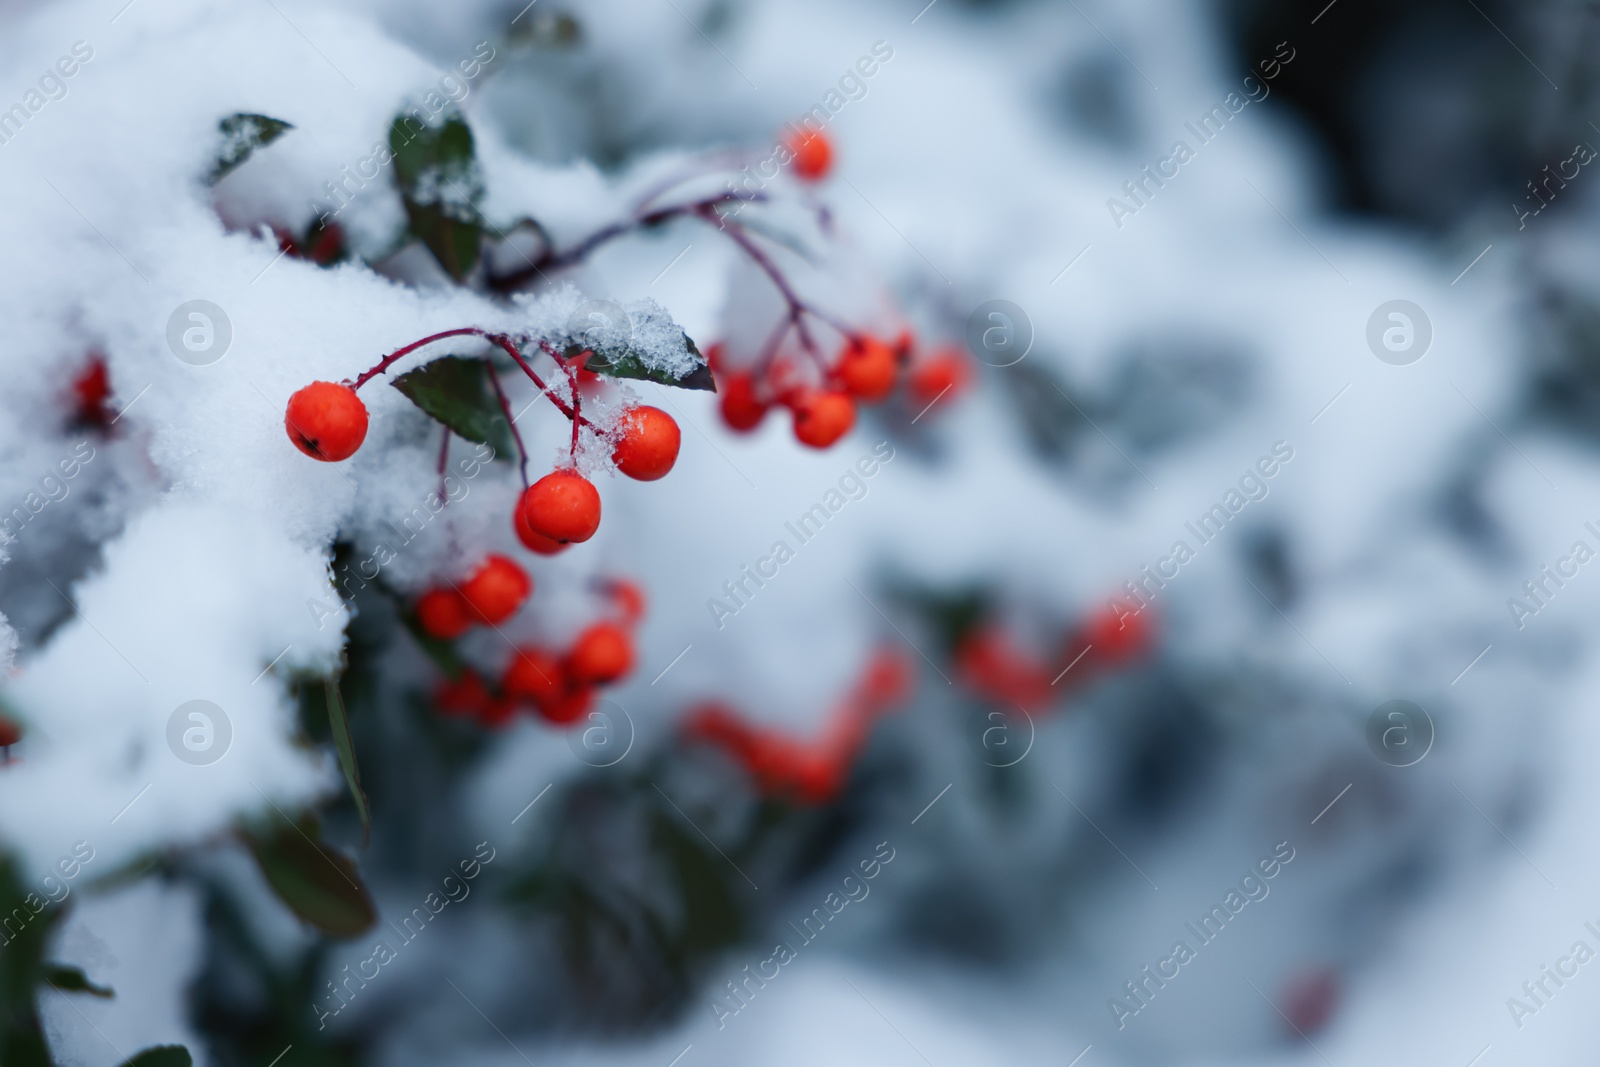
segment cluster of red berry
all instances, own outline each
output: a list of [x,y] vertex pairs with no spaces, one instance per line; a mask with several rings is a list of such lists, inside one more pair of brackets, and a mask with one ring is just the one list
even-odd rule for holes
[[645,612],[645,599],[640,589],[632,582],[613,578],[602,586],[611,600],[614,617],[597,621],[582,630],[564,654],[538,645],[518,646],[495,688],[469,667],[440,687],[434,700],[439,711],[447,715],[472,717],[485,726],[497,728],[509,723],[519,709],[527,709],[552,724],[567,725],[576,722],[593,706],[596,688],[620,681],[631,671],[635,660],[633,630]]
[[[464,328],[431,335],[391,353],[353,381],[339,382],[316,381],[293,393],[286,408],[285,425],[290,440],[307,456],[330,463],[352,457],[365,440],[370,416],[356,390],[405,355],[441,338],[468,335],[487,339],[509,354],[540,390],[573,424],[572,451],[575,459],[580,427],[600,434],[598,427],[580,413],[582,391],[575,387],[586,353],[567,360],[545,341],[538,343],[575,382],[570,401],[553,392],[525,359],[511,337],[475,328]],[[550,472],[526,488],[513,511],[513,525],[520,541],[533,551],[547,556],[561,551],[569,544],[589,540],[600,526],[601,500],[594,484],[570,466]],[[681,430],[669,414],[655,407],[640,405],[629,408],[609,435],[612,459],[618,471],[636,480],[649,481],[664,477],[674,466],[681,443]],[[506,420],[521,450],[521,438],[506,409]]]
[[882,647],[874,653],[860,680],[833,710],[821,735],[813,741],[801,740],[779,731],[753,725],[725,703],[709,702],[693,708],[682,725],[687,738],[723,750],[749,773],[763,794],[809,805],[821,805],[838,797],[876,719],[907,700],[915,680],[911,663],[896,647]]
[[858,404],[879,404],[888,401],[903,377],[908,401],[919,412],[949,394],[959,395],[972,378],[969,362],[960,349],[950,345],[917,359],[912,334],[905,330],[893,343],[862,333],[848,333],[833,365],[821,367],[820,384],[804,373],[796,361],[769,353],[745,369],[726,368],[722,344],[712,345],[707,354],[717,381],[722,419],[729,428],[742,434],[754,431],[773,407],[782,406],[791,413],[795,438],[809,447],[825,450],[853,428]]
[[1074,685],[1083,684],[1101,672],[1145,654],[1154,644],[1153,624],[1143,615],[1106,609],[1092,614],[1084,623],[1070,631],[1059,644],[1060,653],[1050,661],[1043,661],[1017,647],[997,625],[983,624],[970,631],[957,646],[954,659],[962,683],[993,703],[1020,708],[1029,713],[1043,712],[1059,701],[1064,692],[1058,683],[1069,677]]

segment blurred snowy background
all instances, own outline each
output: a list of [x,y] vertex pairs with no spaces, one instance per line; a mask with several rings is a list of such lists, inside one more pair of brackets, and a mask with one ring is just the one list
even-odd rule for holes
[[[1586,1064],[1599,1037],[1600,862],[1591,854],[1600,732],[1592,714],[1600,585],[1600,265],[1595,5],[1564,1],[817,0],[256,2],[0,2],[0,521],[7,535],[0,593],[10,667],[0,706],[22,735],[0,766],[0,1061],[101,1066],[171,1043],[208,1065],[967,1064]],[[775,296],[735,243],[683,217],[608,244],[518,305],[448,274],[413,242],[392,174],[359,175],[399,111],[430,96],[471,123],[490,231],[533,216],[563,248],[630,212],[640,195],[706,157],[762,160],[780,127],[822,107],[836,168],[816,186],[780,176],[757,227],[824,230],[826,253],[786,260],[819,305],[930,349],[982,337],[1000,300],[1023,355],[970,346],[971,387],[944,403],[874,408],[830,451],[803,450],[776,416],[748,436],[727,429],[710,394],[630,386],[684,426],[678,468],[656,484],[599,478],[607,518],[595,540],[551,559],[522,551],[504,517],[519,486],[514,464],[487,465],[466,496],[384,568],[384,588],[408,598],[491,551],[516,554],[538,587],[504,639],[559,641],[594,614],[591,578],[626,575],[648,593],[636,670],[607,696],[630,742],[611,766],[532,716],[494,732],[441,718],[429,704],[439,671],[402,627],[393,597],[331,585],[434,489],[436,446],[403,396],[375,382],[369,442],[348,465],[311,463],[284,439],[282,405],[306,381],[353,376],[399,345],[453,325],[558,327],[578,298],[659,301],[700,345],[756,348]],[[711,699],[800,736],[815,735],[879,648],[895,648],[916,673],[914,695],[874,728],[840,792],[820,804],[772,804],[738,768],[683,739],[685,712]],[[725,591],[868,456],[876,473],[742,605]],[[168,720],[191,699],[224,709],[230,736],[216,763],[178,758]],[[177,359],[168,320],[195,299],[221,309],[231,336],[214,362]],[[320,679],[342,668],[371,836],[340,773]],[[1126,614],[1137,589],[1136,647],[1114,662],[1057,663],[1049,649]],[[293,124],[214,184],[219,120],[243,112]],[[335,205],[346,244],[335,264],[280,252]],[[542,405],[518,421],[539,471],[560,457],[568,428]],[[84,409],[82,375],[97,357],[106,369],[105,411]],[[480,630],[461,643],[469,660],[505,659],[503,636]],[[540,239],[499,244],[491,271],[537,254]]]

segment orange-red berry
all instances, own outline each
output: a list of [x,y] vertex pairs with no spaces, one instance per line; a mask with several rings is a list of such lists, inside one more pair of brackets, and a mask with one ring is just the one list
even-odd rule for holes
[[304,387],[292,395],[287,406],[285,424],[290,440],[305,454],[315,459],[331,462],[345,460],[358,450],[367,433],[369,413],[352,387],[318,380]]
[[483,725],[492,729],[500,729],[509,723],[516,713],[517,707],[514,701],[505,696],[492,698],[480,711],[477,716],[479,722]]
[[477,620],[492,625],[497,625],[513,615],[532,592],[533,584],[525,571],[512,560],[502,555],[495,554],[487,557],[483,564],[460,588],[461,595]]
[[637,584],[625,579],[611,579],[605,585],[606,590],[615,602],[621,615],[623,623],[627,625],[634,625],[644,616],[646,609],[646,599],[643,592]]
[[503,680],[503,688],[509,696],[543,707],[557,702],[566,695],[568,687],[568,675],[562,660],[550,651],[534,646],[518,648],[506,670]]
[[828,448],[850,431],[855,421],[855,404],[851,397],[843,393],[828,391],[804,393],[793,402],[794,434],[800,442],[811,447],[821,449]]
[[914,365],[908,375],[908,386],[912,401],[919,407],[925,407],[941,397],[946,400],[953,399],[964,391],[971,378],[971,368],[968,359],[959,349],[945,348]]
[[18,743],[24,735],[20,726],[10,718],[0,714],[0,748],[7,748]]
[[877,339],[865,336],[855,336],[848,340],[836,368],[838,379],[847,392],[869,403],[879,402],[887,398],[894,388],[897,369],[894,349]]
[[557,470],[538,480],[523,495],[518,505],[518,517],[528,530],[558,543],[583,542],[592,537],[600,524],[601,502],[597,489],[586,478],[572,470]]
[[769,406],[758,398],[753,374],[745,373],[735,373],[727,376],[719,385],[721,414],[727,426],[737,432],[744,433],[752,431],[763,421]]
[[472,670],[464,670],[457,679],[447,681],[441,684],[435,694],[435,704],[442,714],[460,716],[480,717],[490,705],[492,697],[481,678]]
[[825,177],[832,167],[833,151],[829,138],[820,131],[801,128],[790,134],[784,143],[793,155],[793,165],[797,176],[806,181],[815,182]]
[[566,543],[556,541],[539,533],[528,526],[523,517],[522,511],[520,507],[514,510],[514,523],[515,531],[521,543],[537,554],[548,556],[556,555],[569,547]]
[[615,623],[601,622],[590,626],[580,634],[567,656],[567,667],[573,678],[579,682],[597,685],[613,682],[625,675],[632,667],[634,658],[633,642],[627,630]]
[[612,457],[620,471],[633,479],[646,481],[656,480],[666,475],[676,462],[681,442],[681,432],[675,420],[667,413],[652,406],[641,405],[630,409],[624,414]]
[[593,705],[594,697],[593,691],[587,687],[578,687],[564,694],[552,703],[537,706],[538,713],[548,722],[558,725],[568,725],[582,718]]
[[417,619],[425,631],[434,637],[444,640],[452,640],[459,637],[471,627],[473,621],[468,604],[462,596],[453,589],[434,588],[419,596],[416,606]]

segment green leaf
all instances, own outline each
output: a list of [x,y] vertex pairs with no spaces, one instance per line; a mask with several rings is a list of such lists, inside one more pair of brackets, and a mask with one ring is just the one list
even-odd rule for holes
[[263,115],[248,113],[237,113],[222,119],[218,124],[223,139],[208,179],[208,184],[213,184],[246,161],[256,148],[272,143],[287,130],[294,128],[290,123]]
[[321,834],[313,821],[299,825],[279,825],[275,830],[262,834],[247,834],[247,840],[265,879],[281,900],[301,919],[335,937],[352,937],[370,928],[377,920],[376,908],[351,858],[316,840]]
[[0,927],[0,1063],[8,1067],[52,1067],[37,1009],[44,973],[43,957],[54,926],[64,916],[64,909],[41,895],[35,882],[24,878],[20,863],[0,852],[0,917],[6,921]]
[[193,1059],[186,1047],[179,1045],[163,1045],[147,1048],[136,1054],[125,1062],[121,1067],[192,1067]]
[[45,964],[42,973],[43,980],[61,992],[80,992],[108,999],[114,997],[114,991],[110,988],[93,983],[81,968],[64,964]]
[[371,817],[367,798],[362,788],[354,751],[354,744],[347,713],[337,681],[331,679],[323,683],[331,732],[338,755],[341,768],[360,817],[364,834],[370,835]]
[[490,445],[497,458],[510,459],[515,455],[515,442],[490,380],[490,365],[487,360],[445,355],[394,379],[391,384],[427,414],[464,439]]
[[395,178],[409,221],[410,232],[430,249],[442,267],[458,282],[472,272],[479,260],[484,231],[483,219],[478,206],[484,192],[483,174],[475,157],[473,134],[461,114],[452,113],[436,126],[419,120],[415,111],[397,116],[390,128],[390,147],[394,158]]
[[559,339],[569,359],[590,352],[584,366],[595,373],[617,378],[645,380],[668,386],[715,392],[715,384],[706,359],[695,344],[658,303],[645,299],[626,308],[606,301],[591,301],[579,307],[567,325],[565,336]]

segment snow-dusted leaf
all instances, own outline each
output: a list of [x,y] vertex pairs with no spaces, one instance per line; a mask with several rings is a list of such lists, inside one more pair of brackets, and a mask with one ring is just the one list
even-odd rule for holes
[[593,372],[617,378],[647,380],[664,385],[715,392],[715,385],[707,360],[684,331],[659,304],[647,299],[625,307],[605,301],[591,301],[579,307],[566,326],[566,336],[559,340],[568,358],[590,352],[584,366]]
[[294,126],[287,122],[264,115],[249,113],[237,113],[226,117],[219,122],[219,129],[223,139],[207,181],[213,184],[247,160],[255,149],[271,143]]
[[64,964],[55,963],[45,965],[43,969],[43,978],[52,987],[62,992],[80,992],[107,999],[114,997],[114,991],[110,988],[92,982],[81,968]]
[[375,906],[352,860],[329,845],[317,843],[318,829],[312,823],[298,825],[280,825],[273,830],[246,837],[263,875],[276,894],[299,918],[333,936],[350,938],[368,929],[378,920]]
[[489,378],[490,364],[482,359],[445,355],[396,378],[391,384],[427,414],[464,439],[490,445],[496,458],[510,460],[514,454],[515,445],[510,426],[502,410]]
[[430,249],[443,268],[457,281],[469,275],[479,262],[484,228],[478,205],[484,193],[483,173],[476,159],[472,131],[460,113],[450,114],[436,125],[422,123],[411,114],[401,113],[390,126],[390,147],[394,157],[395,178],[407,213],[410,232]]
[[181,1045],[163,1045],[151,1047],[141,1051],[126,1061],[120,1067],[192,1067],[193,1059],[187,1048]]

